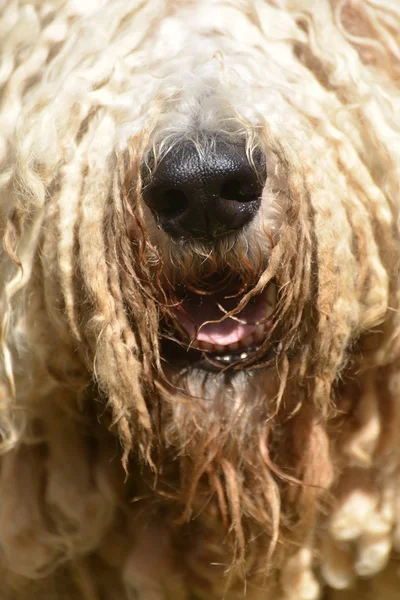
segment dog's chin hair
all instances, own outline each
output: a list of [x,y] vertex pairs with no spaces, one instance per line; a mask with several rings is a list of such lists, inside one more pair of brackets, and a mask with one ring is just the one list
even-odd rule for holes
[[[179,477],[170,471],[159,472],[158,481],[161,494],[166,493],[173,480],[175,506],[171,504],[166,510],[172,510],[170,518],[184,521],[190,518],[194,524],[194,536],[190,541],[192,547],[208,548],[216,563],[224,564],[227,582],[249,568],[255,577],[260,574],[260,581],[281,565],[283,545],[277,546],[278,534],[288,554],[295,552],[297,535],[302,536],[312,522],[317,500],[332,477],[327,437],[312,406],[293,411],[293,417],[288,419],[285,412],[279,409],[279,379],[276,368],[260,372],[246,372],[211,374],[199,369],[185,369],[178,373],[171,373],[171,398],[167,387],[163,388],[162,431],[163,448],[169,448],[179,456]],[[196,567],[199,589],[209,581],[213,581],[214,575],[207,566],[198,561]],[[299,515],[295,509],[291,515],[281,515],[281,507],[287,500],[287,494],[298,499],[298,508],[302,515],[302,522],[299,528]],[[314,478],[312,487],[304,486],[295,478],[304,465],[306,476],[314,477],[316,469],[321,476],[318,480]],[[306,430],[311,444],[300,448],[297,441]],[[225,532],[220,526],[227,522],[228,516],[232,526]],[[279,479],[291,484],[285,488],[279,484]],[[196,522],[201,522],[201,529],[196,536]],[[289,534],[297,522],[297,528],[294,537]],[[225,540],[223,546],[217,542],[222,534]],[[286,410],[295,408],[288,403]],[[285,421],[285,430],[280,428]],[[190,561],[186,567],[191,570]]]
[[[259,429],[260,422],[265,422],[273,413],[276,407],[272,401],[265,403],[267,390],[271,393],[276,383],[274,374],[271,370],[270,385],[264,372],[263,377],[256,373],[209,373],[197,368],[186,368],[179,372],[170,371],[169,375],[173,401],[168,402],[169,396],[168,388],[164,388],[163,429],[162,434],[165,447],[173,449],[181,456],[181,474],[179,487],[175,486],[178,503],[183,511],[184,521],[190,513],[212,523],[218,513],[226,513],[227,507],[224,502],[234,501],[235,496],[242,501],[252,495],[257,496],[261,490],[247,488],[246,479],[252,479],[256,469],[266,470],[265,463],[254,464],[255,456],[251,449],[265,434],[265,428]],[[271,520],[271,514],[261,516],[260,510],[258,525],[264,530],[263,543],[267,548],[276,535]],[[237,560],[242,560],[244,556],[244,533],[239,522],[233,528],[231,542],[235,545],[239,541]],[[214,496],[222,474],[228,481],[227,497]],[[274,485],[270,477],[265,481],[261,475],[258,479],[260,487]],[[272,509],[279,512],[278,499]],[[253,392],[249,400],[249,388]],[[277,522],[277,513],[272,521]],[[218,530],[217,519],[214,523]]]

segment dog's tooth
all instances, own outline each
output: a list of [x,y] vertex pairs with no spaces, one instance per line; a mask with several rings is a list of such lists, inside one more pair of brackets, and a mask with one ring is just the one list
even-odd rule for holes
[[242,352],[240,355],[240,359],[244,359],[248,357],[248,353],[246,352]]
[[223,362],[228,363],[232,360],[232,357],[229,355],[224,355],[226,356],[222,356],[220,360]]
[[240,345],[237,341],[236,343],[229,344],[228,348],[229,350],[230,351],[235,352],[239,350]]

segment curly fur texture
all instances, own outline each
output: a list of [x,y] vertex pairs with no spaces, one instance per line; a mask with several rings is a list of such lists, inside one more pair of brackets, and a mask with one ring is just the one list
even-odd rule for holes
[[[400,4],[395,0],[7,0],[0,11],[0,225],[5,246],[1,258],[0,465],[1,600],[142,600],[237,599],[312,600],[316,598],[390,600],[399,597],[394,551],[400,548],[400,297],[399,293],[400,123]],[[191,139],[200,155],[211,151],[214,133],[244,141],[250,161],[258,148],[266,154],[269,175],[258,216],[242,233],[219,240],[211,247],[196,240],[176,244],[160,231],[141,198],[143,165],[150,171],[179,142]],[[279,292],[271,333],[259,352],[265,359],[216,373],[189,366],[180,369],[165,361],[159,339],[181,283],[197,289],[204,279],[226,268],[247,287],[238,310],[273,280]]]

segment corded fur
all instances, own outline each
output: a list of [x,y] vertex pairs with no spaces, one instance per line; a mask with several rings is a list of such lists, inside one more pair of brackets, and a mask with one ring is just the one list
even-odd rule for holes
[[[377,575],[370,589],[359,584],[358,598],[390,598],[398,584],[388,565],[392,551],[400,548],[399,396],[400,392],[399,240],[400,104],[400,8],[395,0],[148,1],[106,0],[28,3],[11,0],[0,11],[0,195],[0,224],[5,247],[1,259],[0,429],[2,437],[0,504],[1,595],[3,600],[132,598],[134,593],[142,600],[199,598],[310,600],[356,584],[357,577]],[[212,151],[213,133],[244,141],[250,161],[258,147],[267,155],[268,180],[259,214],[244,232],[220,241],[212,248],[200,243],[175,244],[159,231],[141,197],[143,164],[151,170],[181,140],[192,140],[199,154]],[[273,344],[275,356],[256,368],[215,374],[189,368],[177,370],[164,362],[160,346],[161,320],[168,320],[179,283],[196,289],[206,277],[227,268],[249,289],[235,313],[272,280],[280,291],[271,334],[261,351]]]

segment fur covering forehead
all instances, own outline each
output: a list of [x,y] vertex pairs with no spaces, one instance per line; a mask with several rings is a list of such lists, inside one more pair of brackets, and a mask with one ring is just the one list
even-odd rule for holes
[[[138,1],[129,0],[8,1],[0,10],[0,160],[1,294],[0,423],[2,455],[0,465],[0,551],[5,600],[132,598],[143,600],[203,598],[309,600],[353,585],[357,576],[374,576],[388,566],[393,548],[400,547],[399,410],[399,247],[400,97],[400,8],[395,0]],[[244,146],[251,165],[259,152],[266,158],[267,179],[258,213],[247,228],[209,243],[201,240],[174,241],[161,230],[142,197],[145,186],[168,155],[183,144],[191,144],[200,158],[215,152],[215,136]],[[239,301],[229,317],[240,320],[240,311],[272,286],[278,294],[269,333],[256,353],[226,368],[207,370],[193,362],[177,363],[164,353],[164,338],[177,336],[173,315],[182,287],[198,292],[222,273],[240,285]],[[362,582],[353,594],[367,598]],[[385,590],[391,577],[381,576]]]

